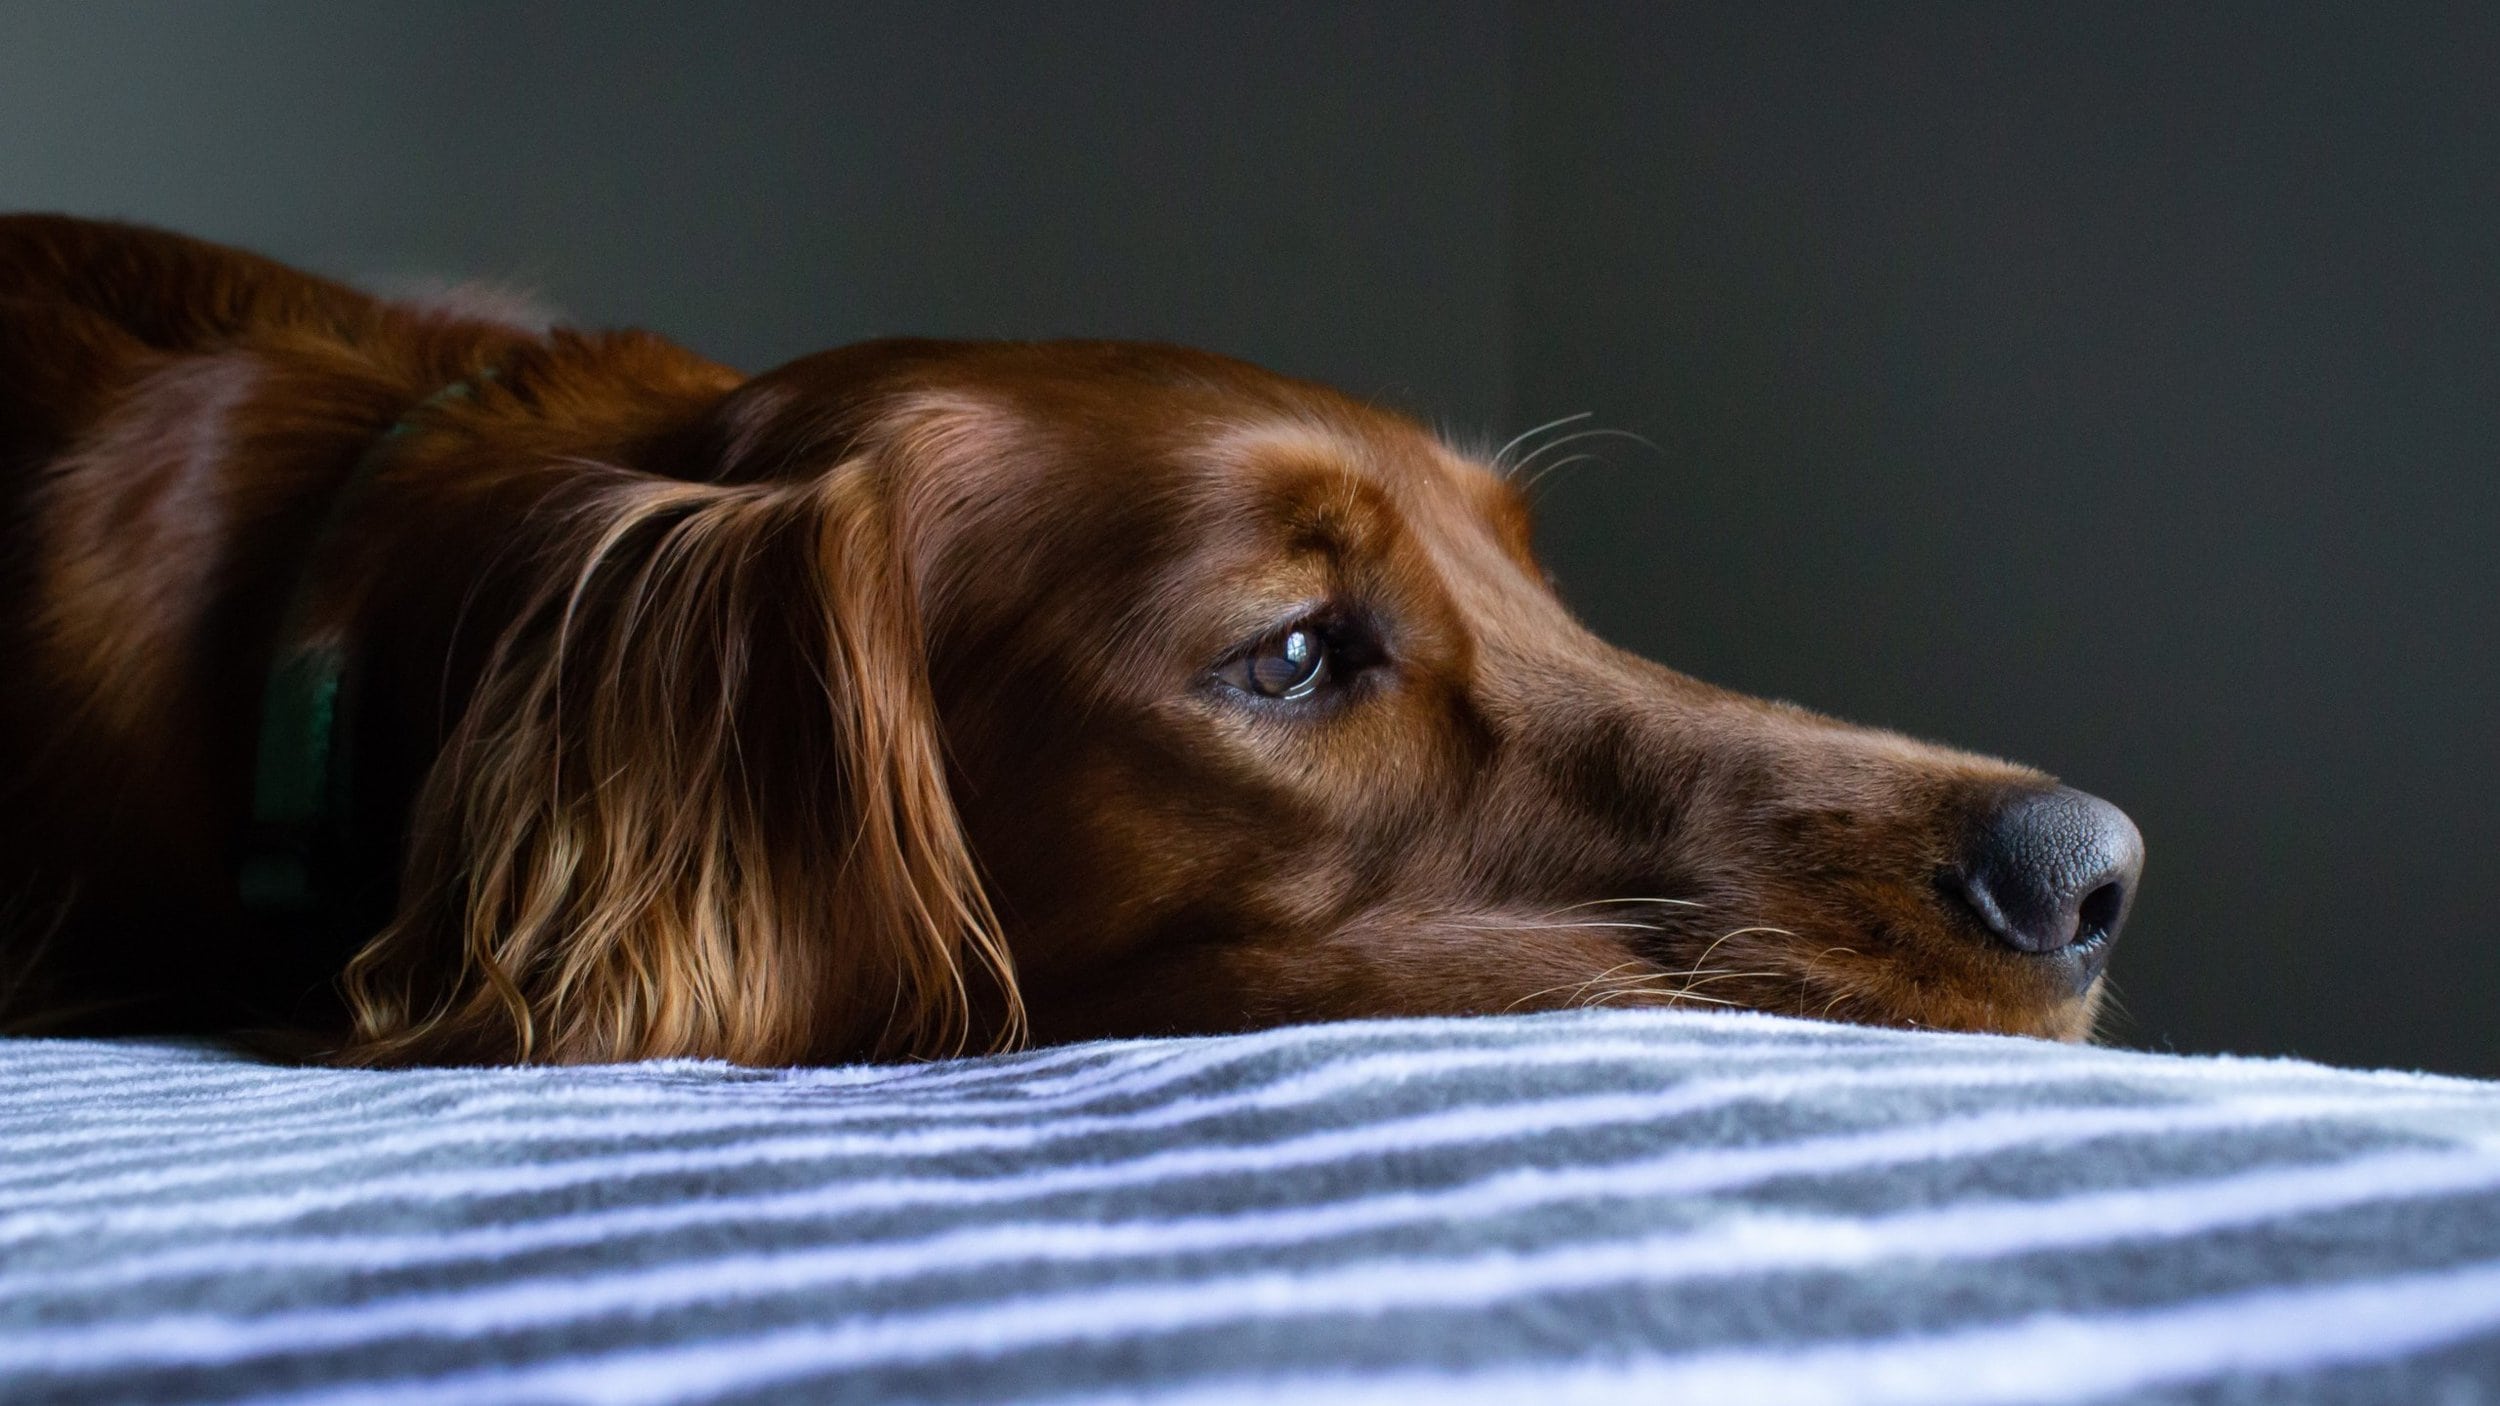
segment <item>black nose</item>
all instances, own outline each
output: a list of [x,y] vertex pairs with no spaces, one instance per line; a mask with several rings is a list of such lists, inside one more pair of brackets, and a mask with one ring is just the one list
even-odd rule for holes
[[2049,791],[2020,793],[1999,806],[1976,827],[1959,878],[1969,904],[1996,939],[2023,952],[2045,954],[2115,938],[2134,896],[2144,861],[2143,841],[2134,823],[2114,805],[2077,790],[2061,787]]

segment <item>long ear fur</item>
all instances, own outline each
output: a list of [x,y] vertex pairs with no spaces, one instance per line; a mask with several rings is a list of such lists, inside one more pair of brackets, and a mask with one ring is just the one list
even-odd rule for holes
[[1022,1011],[1009,961],[948,792],[911,583],[872,465],[857,461],[807,483],[705,484],[636,476],[602,486],[562,536],[575,565],[527,605],[501,640],[417,802],[400,914],[350,965],[345,983],[355,1027],[342,1057],[353,1062],[592,1061],[692,1055],[751,1062],[959,1053],[978,1032],[1000,1047],[1021,1039]]

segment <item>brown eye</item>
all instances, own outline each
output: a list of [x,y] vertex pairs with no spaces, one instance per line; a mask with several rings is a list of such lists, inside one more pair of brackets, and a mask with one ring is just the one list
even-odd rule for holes
[[1293,700],[1309,697],[1329,680],[1329,647],[1325,636],[1316,628],[1299,625],[1259,645],[1218,669],[1218,677],[1240,690],[1270,699]]

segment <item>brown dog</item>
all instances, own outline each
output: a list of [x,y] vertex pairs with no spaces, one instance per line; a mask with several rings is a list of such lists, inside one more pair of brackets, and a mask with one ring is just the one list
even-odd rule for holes
[[1713,689],[1598,642],[1563,609],[1530,554],[1528,513],[1510,484],[1398,416],[1207,353],[1129,344],[865,344],[747,378],[644,334],[541,333],[374,299],[242,253],[124,225],[0,218],[0,938],[13,1028],[198,1027],[257,1021],[330,1029],[340,1057],[364,1062],[592,1060],[687,1054],[773,1062],[904,1055],[1128,1032],[1215,1031],[1333,1017],[1642,1003],[1731,1005],[1878,1022],[2082,1037],[2142,860],[2126,817],[2035,772]]

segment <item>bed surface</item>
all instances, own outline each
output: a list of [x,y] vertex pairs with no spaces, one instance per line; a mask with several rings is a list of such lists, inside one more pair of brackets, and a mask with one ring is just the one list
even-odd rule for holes
[[1058,1400],[1535,1402],[2500,1401],[2500,1085],[2269,1061],[2189,1059],[1733,1015],[1594,1011],[1555,1016],[1323,1026],[1220,1039],[1118,1042],[940,1065],[769,1072],[693,1063],[559,1070],[372,1072],[278,1069],[195,1044],[0,1040],[0,1402],[370,1402]]

